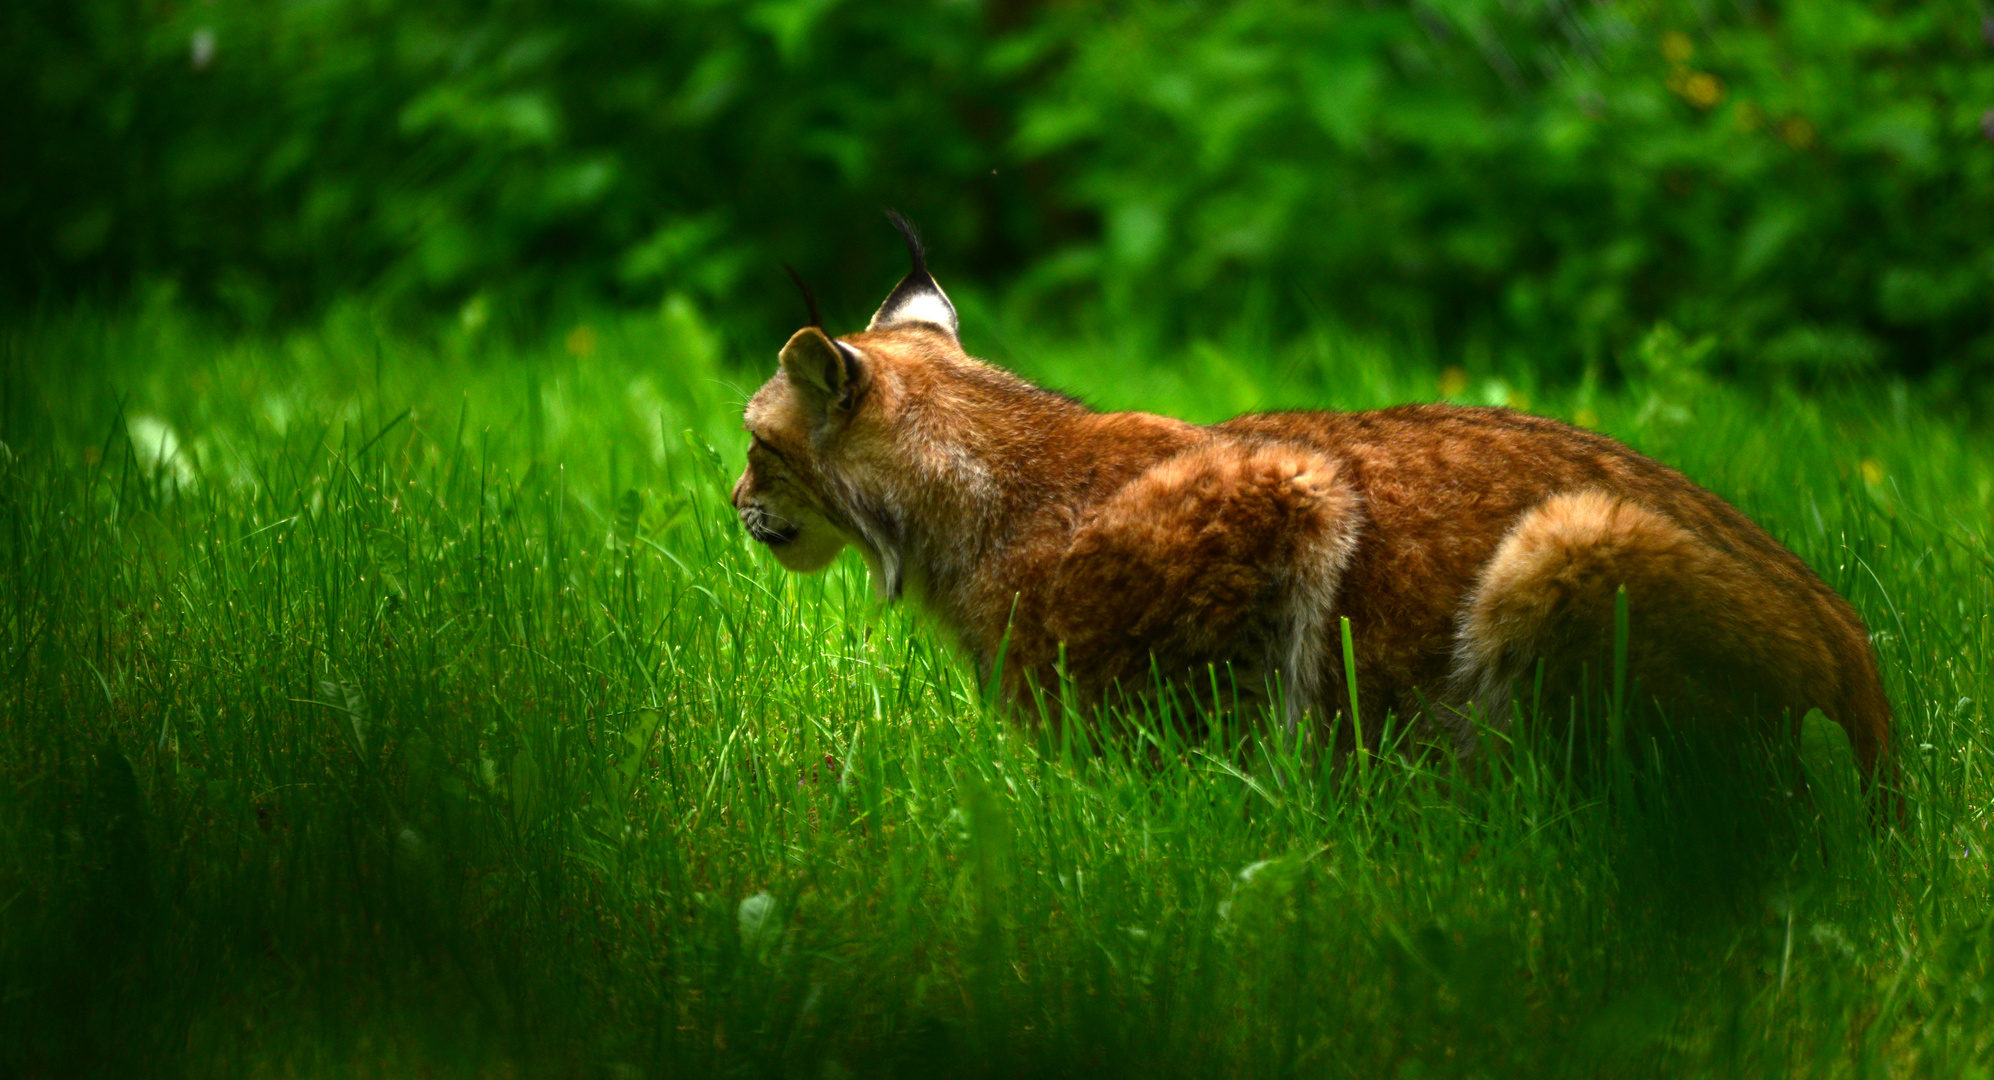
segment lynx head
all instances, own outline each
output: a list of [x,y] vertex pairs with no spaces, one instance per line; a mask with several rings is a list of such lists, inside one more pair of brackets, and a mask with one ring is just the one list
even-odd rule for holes
[[827,567],[846,543],[856,543],[867,556],[882,594],[894,598],[900,590],[901,521],[893,494],[910,461],[901,416],[908,401],[930,383],[937,368],[961,357],[956,310],[928,272],[918,234],[896,214],[888,215],[908,244],[913,269],[892,290],[864,332],[834,338],[826,334],[806,288],[812,322],[794,334],[780,352],[780,370],[748,401],[743,426],[752,437],[746,465],[731,498],[747,531],[791,571],[807,573]]

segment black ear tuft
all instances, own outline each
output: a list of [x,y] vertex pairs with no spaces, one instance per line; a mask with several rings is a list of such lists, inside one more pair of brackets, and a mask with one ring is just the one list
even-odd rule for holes
[[908,249],[913,275],[928,275],[924,244],[915,226],[899,213],[890,209],[884,212],[889,221],[901,235]]
[[952,339],[958,339],[959,329],[957,314],[952,304],[928,271],[924,248],[916,229],[897,212],[887,211],[887,218],[901,234],[908,248],[912,269],[891,292],[867,326],[869,330],[882,330],[910,324],[921,324],[943,331]]
[[786,262],[781,265],[799,290],[806,304],[809,316],[808,326],[822,328],[822,322],[817,301],[813,293],[795,269]]

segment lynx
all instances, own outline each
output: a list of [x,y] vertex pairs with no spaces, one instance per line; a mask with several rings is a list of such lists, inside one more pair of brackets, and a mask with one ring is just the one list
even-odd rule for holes
[[913,264],[862,332],[830,337],[816,315],[781,348],[779,369],[745,406],[750,451],[732,499],[746,530],[792,572],[820,571],[848,544],[858,548],[883,599],[910,598],[929,613],[1014,703],[1061,685],[1092,708],[1163,686],[1279,705],[1287,727],[1353,745],[1355,725],[1339,723],[1350,704],[1340,620],[1348,618],[1363,715],[1405,717],[1465,757],[1475,754],[1479,731],[1506,728],[1519,687],[1569,694],[1600,687],[1622,588],[1629,620],[1625,677],[1664,712],[1791,723],[1815,707],[1844,728],[1867,776],[1887,754],[1892,720],[1867,632],[1855,611],[1797,558],[1730,504],[1607,436],[1501,408],[1409,405],[1361,413],[1310,411],[1246,415],[1208,427],[1142,412],[1102,412],[966,355],[955,309],[929,272],[918,234],[895,214]]

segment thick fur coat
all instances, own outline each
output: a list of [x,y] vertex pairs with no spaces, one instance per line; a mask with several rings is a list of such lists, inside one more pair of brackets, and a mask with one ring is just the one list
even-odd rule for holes
[[1804,564],[1740,512],[1673,470],[1591,431],[1507,410],[1417,404],[1368,413],[1302,412],[1250,415],[1207,427],[1145,413],[1102,413],[968,356],[959,344],[956,312],[927,270],[917,238],[902,224],[915,264],[863,332],[833,338],[812,324],[782,347],[779,370],[745,408],[752,448],[732,498],[748,531],[792,571],[820,570],[848,543],[861,551],[884,598],[909,598],[932,613],[989,676],[1003,651],[1002,684],[1014,701],[1065,684],[1088,709],[1171,682],[1193,695],[1282,701],[1289,724],[1328,733],[1349,704],[1338,620],[1350,620],[1362,713],[1394,712],[1474,753],[1477,725],[1504,726],[1518,681],[1564,696],[1598,688],[1620,587],[1630,610],[1628,673],[1644,695],[1671,715],[1793,721],[1815,707],[1844,727],[1866,772],[1888,753],[1891,717],[1868,636],[1857,614]]

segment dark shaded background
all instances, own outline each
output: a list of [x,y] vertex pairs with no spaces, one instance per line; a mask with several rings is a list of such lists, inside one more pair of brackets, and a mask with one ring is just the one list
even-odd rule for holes
[[879,208],[900,207],[930,233],[945,283],[1050,328],[1142,327],[1162,335],[1252,321],[1276,336],[1325,321],[1521,356],[1553,375],[1614,356],[1665,319],[1735,372],[1885,370],[1959,378],[1994,367],[1994,15],[1983,3],[1573,3],[1557,1],[1139,3],[857,0],[513,2],[20,0],[0,14],[6,163],[0,174],[0,301],[14,312],[167,294],[253,327],[298,320],[355,297],[394,317],[536,327],[561,309],[688,297],[722,323],[761,333],[789,326],[798,310],[776,266],[786,259],[816,283],[837,323],[861,319],[898,266]]

